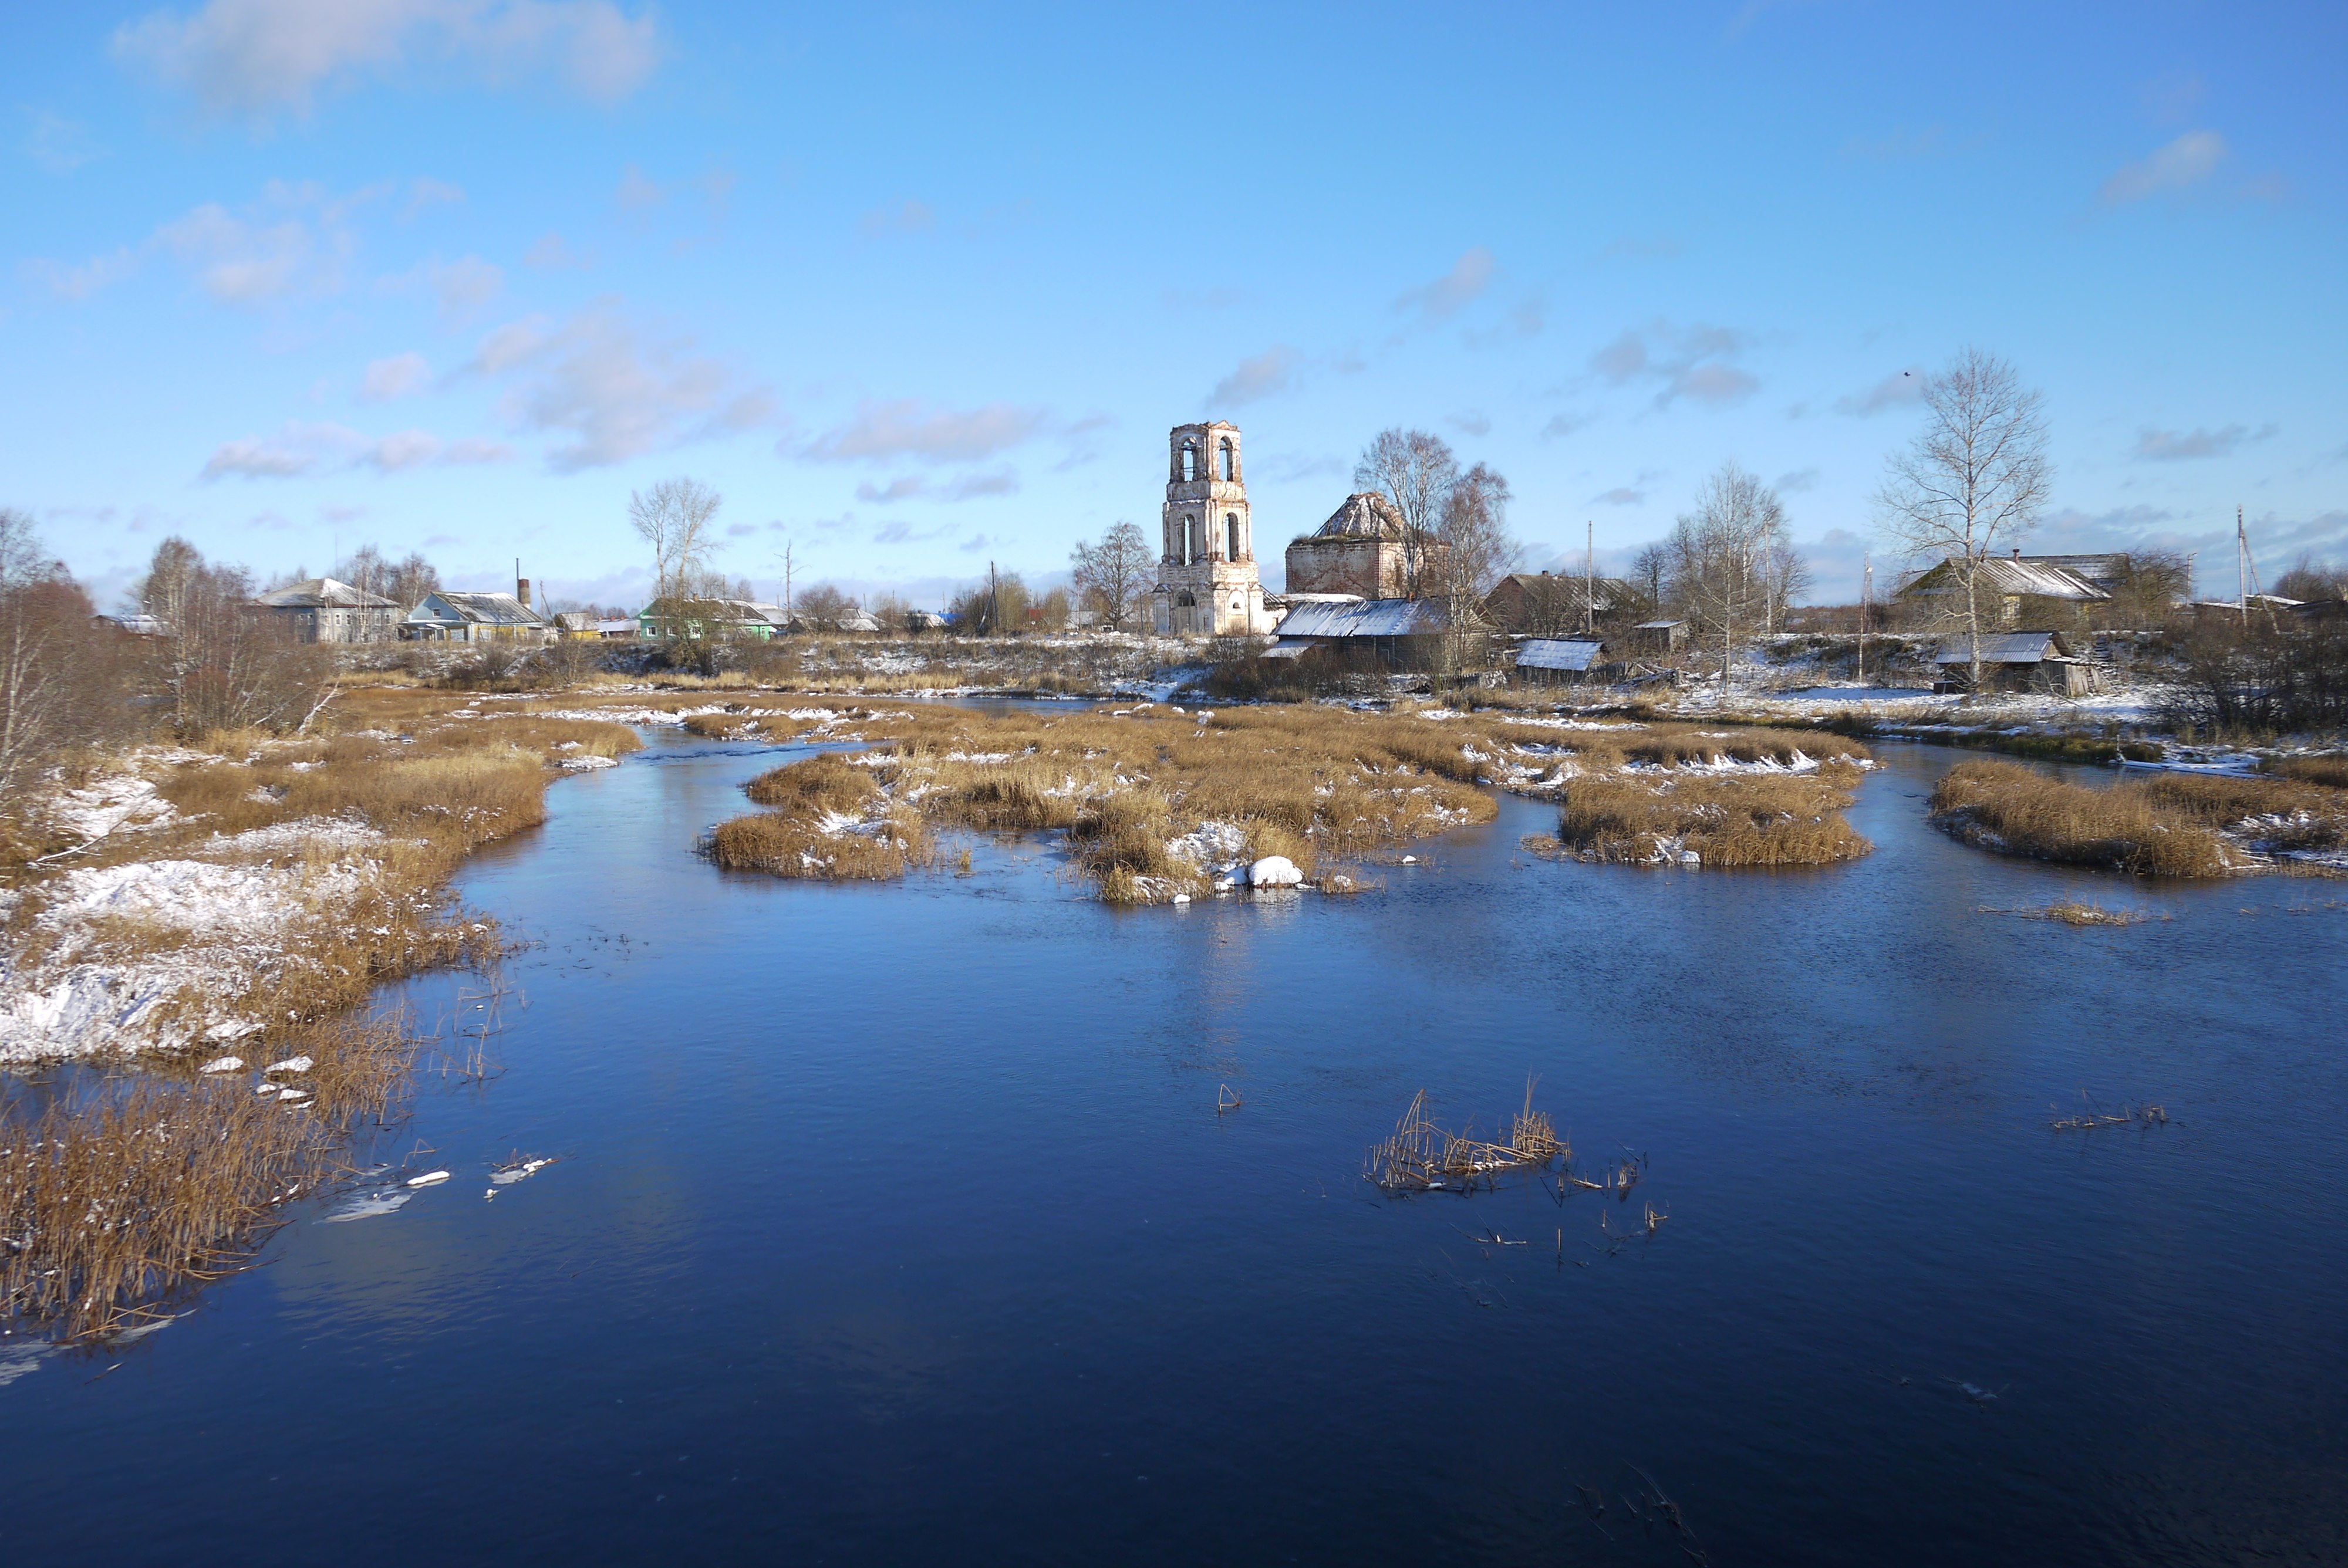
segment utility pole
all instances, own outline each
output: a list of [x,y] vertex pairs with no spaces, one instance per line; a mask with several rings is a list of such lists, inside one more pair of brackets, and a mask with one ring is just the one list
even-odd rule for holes
[[999,583],[996,573],[995,563],[990,559],[989,567],[990,589],[988,614],[988,635],[1000,637]]
[[786,630],[793,618],[793,607],[792,602],[793,584],[792,572],[793,567],[792,544],[787,539],[786,553],[786,591],[785,595]]
[[2238,615],[2241,627],[2247,628],[2247,601],[2248,550],[2242,507],[2238,504]]
[[1585,635],[1594,634],[1594,523],[1586,520],[1585,589]]
[[1864,684],[1865,649],[1871,594],[1871,553],[1863,551],[1862,590],[1859,615],[1858,678]]

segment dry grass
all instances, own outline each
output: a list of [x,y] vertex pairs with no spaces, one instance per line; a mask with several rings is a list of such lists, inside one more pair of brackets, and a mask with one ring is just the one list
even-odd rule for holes
[[712,859],[725,868],[825,880],[892,880],[927,854],[926,835],[919,816],[907,813],[892,814],[870,768],[856,766],[828,753],[767,771],[744,787],[752,800],[777,809],[730,820],[715,829],[704,847]]
[[2287,778],[2341,790],[2348,790],[2348,754],[2276,759],[2268,764],[2269,772]]
[[2150,876],[2213,876],[2250,868],[2256,864],[2244,849],[2292,851],[2332,849],[2348,842],[2348,792],[2296,778],[2160,773],[2100,789],[2067,784],[2013,763],[1977,762],[1961,764],[1945,776],[1931,799],[1934,818],[1954,834],[1979,846],[2058,862],[2102,866]]
[[1873,847],[1840,814],[1854,800],[1849,787],[1857,775],[1840,770],[1799,775],[1694,775],[1653,780],[1634,774],[1575,781],[1566,785],[1558,839],[1584,859],[1636,864],[1669,864],[1693,853],[1704,866],[1729,868],[1778,868],[1831,864],[1859,858]]
[[[1332,866],[1495,815],[1488,784],[1540,795],[1597,788],[1616,774],[1674,839],[1696,829],[1696,845],[1725,865],[1790,865],[1848,858],[1869,847],[1838,816],[1866,750],[1843,737],[1805,730],[1706,730],[1692,725],[1574,725],[1507,708],[1469,713],[1367,712],[1330,705],[1223,709],[1207,715],[1142,702],[1128,710],[988,713],[955,707],[734,715],[727,722],[781,743],[860,735],[882,747],[877,766],[834,764],[826,771],[860,803],[829,809],[920,816],[933,828],[1064,833],[1080,866],[1111,902],[1152,902],[1206,891],[1215,867],[1174,850],[1176,842],[1204,828],[1238,836],[1245,855],[1221,850],[1224,862],[1284,855],[1318,886],[1338,886]],[[804,867],[808,846],[772,823],[731,835],[741,860]],[[1740,766],[1776,770],[1748,775],[1707,771]],[[886,804],[863,795],[868,780]]]
[[266,1075],[304,1099],[255,1093],[257,1071],[100,1081],[51,1103],[38,1115],[0,1116],[0,1317],[81,1337],[134,1325],[177,1294],[240,1267],[282,1216],[283,1204],[335,1182],[355,1133],[394,1119],[408,1091],[417,1043],[396,1016],[345,1019],[275,1034],[271,1049],[312,1061],[306,1071]]

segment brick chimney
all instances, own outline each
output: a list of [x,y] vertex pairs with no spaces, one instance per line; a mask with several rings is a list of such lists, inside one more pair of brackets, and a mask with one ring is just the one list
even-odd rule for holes
[[516,596],[520,605],[527,610],[531,605],[530,584],[527,578],[518,578]]

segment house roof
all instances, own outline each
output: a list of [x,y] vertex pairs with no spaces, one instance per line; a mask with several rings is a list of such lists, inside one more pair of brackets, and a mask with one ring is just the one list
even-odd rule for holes
[[1306,638],[1327,639],[1423,635],[1445,631],[1447,623],[1441,605],[1437,601],[1395,599],[1337,602],[1317,601],[1300,604],[1292,610],[1274,630],[1281,639]]
[[1386,497],[1372,491],[1350,495],[1315,533],[1318,538],[1390,538],[1401,536],[1405,527],[1402,516]]
[[551,618],[553,622],[563,630],[572,631],[583,631],[592,630],[599,624],[598,618],[589,611],[559,612]]
[[[1596,608],[1604,610],[1633,599],[1636,591],[1623,579],[1606,578],[1591,579],[1580,573],[1541,572],[1509,574],[1500,583],[1515,583],[1527,594],[1557,594],[1578,608],[1586,589]],[[1494,592],[1498,593],[1500,585],[1496,583]]]
[[[1982,583],[2000,596],[2027,596],[2075,600],[2109,600],[2110,593],[2082,574],[2055,562],[2092,558],[2023,558],[1988,556],[1977,566]],[[1955,592],[1952,557],[1921,572],[1895,590],[1900,594],[1932,596]]]
[[258,596],[252,603],[274,609],[400,609],[396,601],[328,577],[300,581]]
[[[2027,664],[2070,658],[2070,651],[2059,633],[2052,631],[2018,631],[1984,634],[1980,638],[1981,661],[1985,664]],[[1936,665],[1969,664],[1972,658],[1969,639],[1961,636],[1949,639],[1936,657]]]
[[907,611],[906,619],[909,625],[918,628],[934,630],[949,624],[945,617],[934,611],[917,609]]
[[1525,641],[1519,648],[1516,661],[1518,668],[1551,670],[1580,672],[1588,671],[1603,652],[1603,642],[1589,640],[1550,640],[1533,639]]
[[[523,604],[511,593],[439,590],[427,596],[407,617],[409,621],[427,624],[454,624],[543,626],[546,620],[534,610]],[[445,613],[434,612],[434,605],[441,606]]]
[[838,629],[844,631],[863,632],[876,632],[880,630],[878,621],[869,613],[860,610],[840,619],[838,623]]
[[1633,630],[1644,631],[1667,630],[1685,625],[1686,621],[1672,619],[1660,619],[1638,624]]

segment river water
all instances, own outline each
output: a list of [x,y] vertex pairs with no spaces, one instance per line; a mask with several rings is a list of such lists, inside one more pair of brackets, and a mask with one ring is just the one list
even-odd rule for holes
[[[1040,841],[982,842],[973,876],[840,887],[719,875],[689,851],[776,751],[669,740],[615,769],[558,784],[545,829],[471,864],[460,893],[541,944],[511,963],[500,1078],[481,1088],[427,1079],[408,1135],[457,1176],[385,1217],[330,1225],[307,1214],[169,1329],[101,1357],[0,1358],[7,1560],[49,1562],[1568,1563],[2335,1563],[2348,1558],[2343,1005],[2348,999],[2348,887],[2282,878],[2170,888],[1983,856],[1927,828],[1923,798],[1951,753],[1891,746],[1852,815],[1879,850],[1857,866],[1797,875],[1661,872],[1538,862],[1515,847],[1553,813],[1506,799],[1498,823],[1416,846],[1425,864],[1375,868],[1383,891],[1120,912],[1088,900]],[[1440,1118],[1489,1128],[1520,1100],[1526,1073],[1588,1167],[1631,1152],[1646,1162],[1628,1201],[1534,1188],[1386,1202],[1360,1180],[1363,1154],[1423,1087]],[[2168,1126],[2049,1132],[2081,1093],[2166,1105]],[[2083,930],[1995,913],[2072,897],[2162,917]],[[442,975],[400,989],[424,1020],[452,1014],[466,979]],[[489,1168],[516,1151],[561,1161],[487,1200]]]

